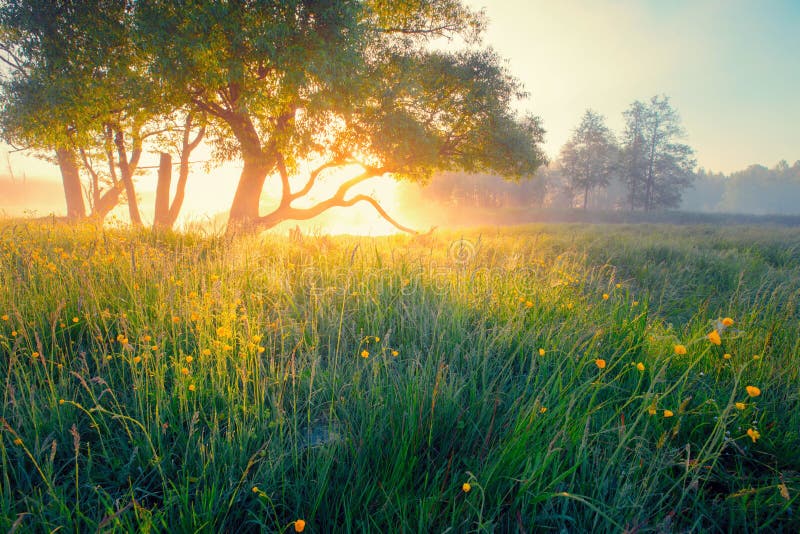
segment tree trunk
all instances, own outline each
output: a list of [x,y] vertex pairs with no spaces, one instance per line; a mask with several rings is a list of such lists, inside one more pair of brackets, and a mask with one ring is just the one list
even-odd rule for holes
[[179,169],[179,176],[175,194],[169,209],[169,227],[172,227],[176,222],[185,198],[185,190],[188,179],[189,169],[189,163],[188,159],[189,153],[185,150],[181,157]]
[[171,166],[172,167],[170,154],[161,152],[160,156],[155,204],[154,226],[161,228],[171,228],[170,215]]
[[589,187],[588,183],[587,183],[584,188],[583,211],[584,209],[584,212],[587,208],[588,199]]
[[58,164],[61,172],[65,196],[67,211],[67,219],[74,220],[85,218],[86,212],[78,167],[75,154],[71,149],[60,148],[56,150]]
[[264,160],[263,156],[256,158],[246,157],[229,215],[229,230],[234,231],[251,227],[259,217],[259,209],[260,199],[266,178],[271,168]]
[[267,176],[277,163],[277,150],[274,142],[269,144],[265,151],[262,147],[260,138],[249,116],[245,114],[238,114],[229,116],[227,121],[239,144],[244,163],[230,211],[227,232],[235,232],[252,229],[259,218],[259,207],[261,195]]

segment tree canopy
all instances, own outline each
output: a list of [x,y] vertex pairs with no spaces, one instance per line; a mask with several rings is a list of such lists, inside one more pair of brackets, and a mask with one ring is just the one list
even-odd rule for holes
[[[208,122],[208,138],[217,160],[242,159],[243,168],[230,212],[230,228],[268,228],[285,220],[310,218],[329,208],[367,202],[396,225],[405,229],[382,209],[377,198],[350,192],[361,182],[383,174],[421,182],[439,170],[491,171],[514,179],[530,176],[545,159],[540,147],[544,132],[537,117],[515,114],[513,104],[525,92],[494,52],[480,45],[483,17],[456,0],[343,0],[329,3],[312,0],[201,1],[186,3],[162,0],[85,2],[26,0],[2,4],[3,39],[6,47],[21,50],[26,72],[13,72],[3,86],[9,118],[3,129],[5,138],[24,138],[42,148],[58,148],[67,138],[79,148],[103,144],[110,132],[117,154],[113,166],[121,171],[129,202],[136,196],[128,187],[131,163],[150,133],[175,113],[195,113]],[[310,206],[298,207],[295,202],[308,194],[319,179],[336,168],[361,168],[329,198]],[[280,204],[270,212],[261,214],[260,201],[265,186],[276,192]],[[433,45],[441,37],[464,43],[459,51],[445,51]],[[40,7],[50,14],[37,19]]]

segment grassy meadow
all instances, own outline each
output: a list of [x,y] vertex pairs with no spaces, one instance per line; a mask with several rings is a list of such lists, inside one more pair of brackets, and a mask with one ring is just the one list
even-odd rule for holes
[[788,228],[645,225],[545,225],[386,237],[235,238],[10,221],[0,222],[0,379],[3,383],[0,497],[0,530],[23,532],[360,531],[364,532],[703,531],[794,531],[800,530],[800,230]]

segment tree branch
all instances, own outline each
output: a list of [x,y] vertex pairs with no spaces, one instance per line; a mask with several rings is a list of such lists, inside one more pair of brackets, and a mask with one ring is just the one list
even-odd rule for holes
[[326,163],[315,169],[310,174],[307,182],[302,189],[290,195],[290,200],[294,200],[303,197],[308,194],[315,184],[318,177],[324,170],[342,165],[348,162],[343,158],[339,158]]

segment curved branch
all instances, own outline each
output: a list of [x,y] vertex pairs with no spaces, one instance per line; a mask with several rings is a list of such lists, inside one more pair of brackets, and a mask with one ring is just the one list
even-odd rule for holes
[[388,214],[385,210],[377,201],[377,200],[367,195],[358,195],[348,200],[346,205],[351,206],[359,202],[366,202],[372,205],[374,209],[378,212],[378,214],[388,222],[401,231],[415,235],[419,234],[419,232],[403,225],[398,222]]
[[340,158],[342,159],[335,159],[322,165],[310,173],[307,183],[299,190],[297,192],[290,195],[290,201],[303,197],[309,193],[315,184],[316,180],[323,171],[327,169],[336,167],[347,163],[346,159]]

